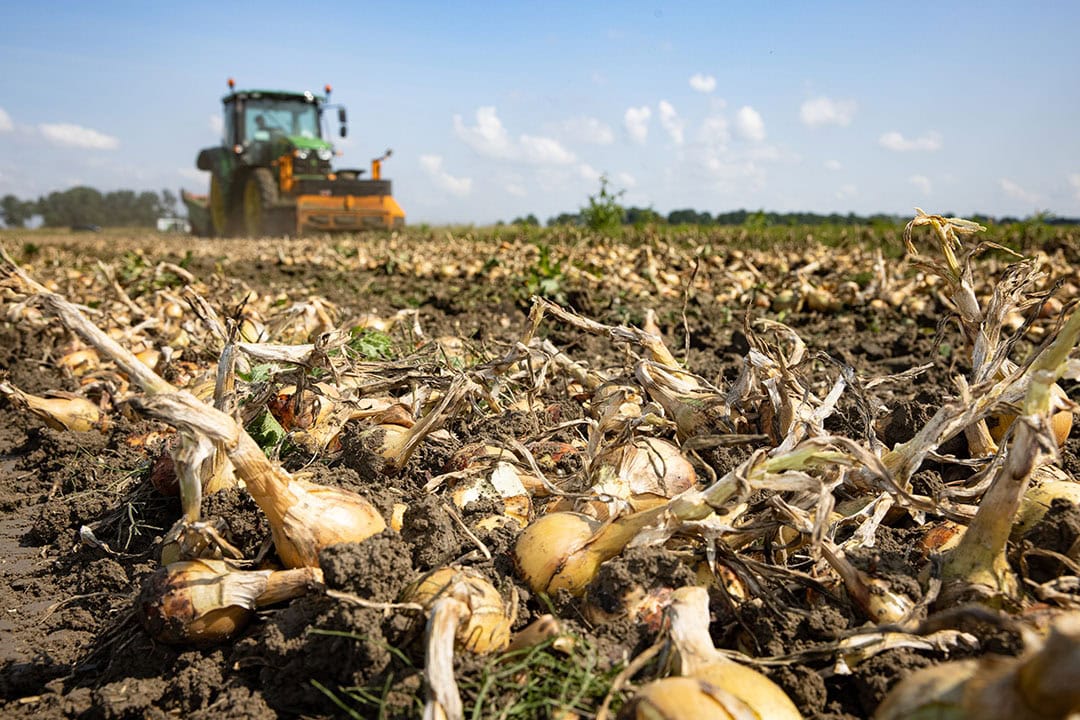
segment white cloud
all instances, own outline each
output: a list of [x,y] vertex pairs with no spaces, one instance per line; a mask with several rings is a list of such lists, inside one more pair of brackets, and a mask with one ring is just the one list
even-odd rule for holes
[[11,132],[14,128],[14,124],[9,114],[2,108],[0,108],[0,132]]
[[493,159],[519,161],[539,165],[561,165],[573,163],[576,158],[574,154],[562,146],[557,140],[546,137],[523,134],[518,137],[517,141],[513,140],[498,117],[494,106],[484,106],[476,110],[476,126],[466,126],[460,115],[454,115],[453,120],[455,132],[462,141],[479,154]]
[[482,106],[477,109],[475,115],[477,123],[473,128],[466,126],[460,115],[454,115],[453,120],[455,132],[459,138],[475,151],[482,155],[498,159],[508,159],[513,157],[514,153],[513,145],[506,130],[497,116],[495,106]]
[[224,122],[222,116],[217,114],[213,114],[209,116],[209,127],[212,133],[217,137],[224,137]]
[[850,125],[857,108],[856,102],[852,100],[834,100],[827,97],[818,97],[803,102],[800,108],[800,119],[807,126],[835,125],[845,127]]
[[714,76],[698,73],[690,77],[689,81],[690,87],[696,91],[703,93],[710,93],[714,91],[716,86],[716,80]]
[[703,122],[699,130],[698,136],[700,141],[709,147],[721,150],[725,150],[731,136],[727,121],[725,117],[721,115],[713,115],[706,118]]
[[446,172],[443,166],[443,158],[438,155],[421,155],[420,160],[420,165],[437,186],[453,195],[461,197],[471,194],[472,179],[455,177]]
[[610,126],[595,118],[589,117],[576,117],[568,120],[563,124],[564,131],[573,139],[599,145],[607,145],[614,142],[614,134]]
[[650,108],[646,106],[635,108],[628,108],[625,113],[624,118],[624,125],[627,132],[634,141],[640,144],[645,144],[647,136],[649,120],[651,116],[651,112]]
[[841,170],[843,166],[841,162],[835,159],[830,159],[824,162],[824,167],[831,171],[837,171]]
[[1028,204],[1029,205],[1036,205],[1040,203],[1040,198],[1037,194],[1030,192],[1015,182],[1006,178],[1002,178],[999,182],[1002,190],[1010,197]]
[[1068,176],[1068,180],[1073,190],[1075,200],[1080,201],[1080,173],[1073,173]]
[[582,163],[577,168],[579,175],[585,180],[591,182],[597,182],[602,174],[587,163]]
[[680,145],[684,142],[684,127],[683,123],[674,107],[665,100],[661,100],[658,105],[658,109],[659,119],[662,126],[669,135],[675,144]]
[[835,194],[836,198],[842,200],[849,199],[857,195],[858,193],[856,186],[852,184],[845,184],[840,187]]
[[939,133],[932,131],[920,137],[908,139],[896,131],[890,131],[880,136],[879,143],[882,147],[897,152],[920,151],[936,151],[942,147],[942,139]]
[[54,124],[40,124],[38,128],[42,135],[51,142],[58,145],[83,148],[112,150],[119,148],[119,140],[112,136],[107,135],[92,129],[69,123],[58,123]]
[[932,183],[930,179],[923,175],[917,174],[909,177],[908,179],[909,183],[916,187],[924,195],[930,195],[932,191]]
[[522,159],[530,163],[542,165],[551,164],[561,165],[573,163],[576,159],[575,154],[566,149],[556,140],[545,137],[524,135],[520,136],[519,144]]
[[504,187],[508,194],[518,197],[526,197],[528,194],[525,188],[520,184],[512,182],[505,185]]
[[763,141],[766,136],[764,122],[762,116],[753,108],[749,106],[744,106],[737,111],[735,120],[736,128],[742,138],[758,142]]
[[614,185],[621,189],[634,189],[637,185],[636,179],[632,174],[625,172],[620,172],[614,177]]

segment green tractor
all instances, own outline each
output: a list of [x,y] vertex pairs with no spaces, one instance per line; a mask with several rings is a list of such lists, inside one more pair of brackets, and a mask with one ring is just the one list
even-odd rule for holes
[[223,237],[235,236],[298,235],[308,231],[353,231],[368,228],[389,228],[403,225],[405,214],[391,195],[391,181],[381,178],[381,165],[391,151],[372,161],[370,178],[362,178],[365,170],[332,170],[333,147],[324,133],[324,113],[336,107],[341,138],[347,135],[345,107],[329,104],[330,86],[325,86],[326,95],[266,90],[235,90],[235,82],[229,79],[229,94],[223,98],[224,129],[222,146],[203,149],[197,157],[196,168],[212,173],[208,197],[181,191],[195,233]]

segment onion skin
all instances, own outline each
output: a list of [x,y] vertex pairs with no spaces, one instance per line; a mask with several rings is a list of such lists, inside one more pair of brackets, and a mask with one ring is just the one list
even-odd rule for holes
[[448,566],[429,572],[403,590],[401,597],[402,601],[416,603],[430,608],[442,597],[455,597],[466,605],[465,613],[461,619],[466,621],[456,627],[456,646],[481,655],[502,650],[510,643],[510,627],[513,620],[501,595],[483,574],[469,567],[456,567]]
[[209,645],[229,640],[244,628],[254,615],[255,608],[283,601],[303,594],[310,586],[323,583],[321,571],[311,568],[281,571],[237,571],[221,560],[190,560],[173,563],[156,571],[145,583],[137,601],[138,615],[144,627],[158,641],[170,644]]
[[770,716],[764,716],[757,713],[746,703],[734,695],[699,678],[683,677],[670,677],[643,685],[637,696],[619,713],[618,720],[772,720]]
[[514,560],[521,576],[534,591],[552,593],[564,588],[579,595],[595,576],[603,560],[594,557],[588,550],[589,543],[602,526],[600,522],[584,514],[572,512],[553,512],[534,520],[520,535],[514,548]]

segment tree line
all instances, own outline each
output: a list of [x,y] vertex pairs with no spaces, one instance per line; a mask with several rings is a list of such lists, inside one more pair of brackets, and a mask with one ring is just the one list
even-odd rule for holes
[[103,193],[91,187],[78,186],[62,191],[56,191],[32,200],[24,200],[10,194],[0,198],[0,219],[8,228],[22,228],[36,218],[46,227],[108,226],[131,227],[153,227],[158,217],[175,216],[178,198],[172,191],[165,189],[158,193],[151,191],[118,190]]

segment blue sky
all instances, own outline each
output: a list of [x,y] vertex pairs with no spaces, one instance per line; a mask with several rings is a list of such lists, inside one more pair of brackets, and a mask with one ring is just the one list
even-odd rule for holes
[[815,2],[601,3],[271,2],[101,2],[3,3],[0,15],[0,193],[30,197],[82,183],[105,189],[206,189],[208,178],[193,167],[198,148],[216,144],[226,77],[235,77],[239,86],[318,90],[327,82],[351,114],[342,164],[362,167],[389,146],[395,153],[383,168],[411,222],[488,224],[533,212],[541,219],[580,207],[606,173],[627,204],[652,207],[662,213],[685,207],[717,213],[738,208],[908,214],[916,204],[929,211],[1026,215],[1038,209],[1080,216],[1080,2],[863,3]]

